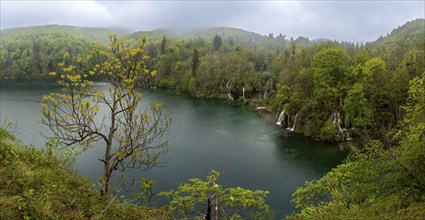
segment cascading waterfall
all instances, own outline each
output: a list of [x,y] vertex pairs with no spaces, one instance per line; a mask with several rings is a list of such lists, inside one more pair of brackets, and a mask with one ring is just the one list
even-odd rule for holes
[[233,101],[234,99],[231,95],[230,91],[229,90],[228,97],[229,99]]
[[282,126],[282,122],[284,122],[285,112],[285,107],[282,112],[279,114],[278,121],[276,123],[277,125]]
[[294,131],[295,129],[296,121],[299,114],[300,113],[297,113],[294,118],[293,126],[290,130],[290,131]]
[[228,90],[228,95],[229,99],[233,101],[234,99],[231,94],[231,90],[232,82],[233,81],[229,80],[226,85],[226,87]]
[[342,132],[341,124],[342,122],[340,118],[340,113],[338,111],[334,111],[331,116],[333,117],[333,124],[335,127],[335,123],[338,127],[340,132]]
[[333,124],[335,127],[336,122],[337,124],[337,119],[335,111],[331,113],[331,117],[333,118]]
[[290,130],[291,129],[290,124],[290,115],[288,111],[287,116],[288,120],[287,118],[287,122],[288,126],[287,124],[288,127],[285,129]]
[[243,100],[246,101],[245,96],[245,88],[243,86],[242,90]]
[[265,88],[264,95],[263,94],[264,99],[266,99],[268,95],[269,86],[270,82],[271,79],[268,79],[268,80],[264,88]]
[[337,112],[337,116],[338,122],[337,120],[338,127],[340,132],[343,132],[343,129],[341,127],[342,122],[340,118],[340,114],[341,113]]
[[342,122],[341,118],[340,117],[340,113],[338,111],[334,111],[332,114],[333,119],[333,125],[337,124],[339,131],[343,136],[343,140],[347,140],[348,141],[352,140],[352,138],[349,134],[347,129],[346,128],[341,126]]

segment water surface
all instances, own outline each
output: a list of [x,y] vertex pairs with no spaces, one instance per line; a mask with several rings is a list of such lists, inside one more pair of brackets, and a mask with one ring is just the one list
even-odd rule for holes
[[[338,146],[316,142],[297,135],[282,137],[280,128],[276,125],[274,116],[255,111],[248,106],[241,106],[233,105],[223,101],[194,99],[186,96],[178,96],[163,90],[157,90],[147,96],[146,100],[164,101],[167,105],[165,112],[173,120],[167,135],[171,148],[167,155],[162,158],[167,163],[148,171],[133,171],[129,173],[130,177],[139,178],[143,176],[156,180],[155,192],[174,189],[181,183],[195,177],[205,179],[211,169],[223,171],[221,184],[226,187],[234,187],[239,186],[249,189],[258,189],[270,191],[267,201],[273,210],[278,211],[279,218],[296,210],[290,203],[292,193],[306,181],[319,178],[332,168],[337,166],[346,156],[348,152],[341,151]],[[21,139],[24,144],[32,144],[38,146],[43,146],[45,140],[39,133],[49,134],[46,127],[38,123],[40,112],[40,103],[42,95],[60,89],[54,84],[37,82],[27,83],[6,83],[2,82],[0,90],[0,116],[1,120],[8,118],[16,123],[15,135]],[[75,167],[79,174],[89,177],[97,182],[101,175],[102,164],[98,159],[103,153],[103,145],[99,144],[94,148],[81,155],[76,162]],[[99,84],[100,88],[106,85]]]

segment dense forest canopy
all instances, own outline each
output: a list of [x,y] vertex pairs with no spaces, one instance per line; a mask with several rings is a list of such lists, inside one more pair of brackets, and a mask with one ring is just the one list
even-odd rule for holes
[[[320,140],[335,141],[356,139],[361,141],[375,139],[390,141],[386,136],[386,132],[397,129],[405,114],[403,107],[406,103],[409,81],[424,72],[425,31],[423,19],[417,19],[395,29],[391,33],[372,42],[357,44],[346,42],[337,42],[321,39],[312,41],[304,37],[286,39],[285,35],[267,36],[232,28],[211,28],[184,34],[162,29],[129,34],[128,38],[135,40],[146,34],[148,39],[144,53],[149,57],[146,62],[148,69],[158,71],[157,86],[164,87],[179,93],[188,93],[197,97],[230,99],[236,102],[269,106],[268,110],[273,111],[282,116],[278,121],[281,126]],[[66,65],[77,64],[78,71],[87,72],[92,64],[88,62],[77,62],[88,56],[94,41],[106,46],[107,35],[116,32],[124,35],[124,31],[98,28],[85,28],[51,25],[46,26],[10,29],[2,31],[0,72],[4,79],[26,79],[51,78],[48,73],[59,71],[58,62]]]

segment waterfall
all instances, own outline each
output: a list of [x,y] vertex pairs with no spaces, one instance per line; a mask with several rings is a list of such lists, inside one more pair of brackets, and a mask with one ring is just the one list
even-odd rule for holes
[[228,97],[229,99],[233,101],[234,99],[231,95],[230,91],[229,90]]
[[332,112],[331,116],[333,119],[333,124],[334,126],[337,122],[337,117],[335,112],[336,111]]
[[231,90],[232,82],[233,81],[229,80],[226,85],[226,87],[228,90],[228,95],[229,99],[233,101],[234,99],[231,94]]
[[342,124],[343,124],[341,119],[340,114],[339,112],[335,110],[332,114],[334,127],[336,123],[337,124],[339,132],[341,133],[343,137],[341,138],[344,140],[346,140],[349,141],[354,139],[349,135],[347,128],[343,127]]
[[336,111],[332,112],[331,116],[333,119],[333,123],[334,127],[336,123],[337,124],[339,131],[342,132],[347,129],[343,128],[345,129],[341,128],[341,126],[342,122],[340,118],[340,114],[339,112],[335,110]]
[[290,131],[294,131],[296,123],[297,118],[299,114],[300,113],[297,113],[294,118],[293,126],[290,130]]
[[349,135],[348,131],[347,130],[346,133],[346,141],[350,141],[354,139]]
[[287,113],[288,121],[287,119],[288,125],[289,126],[285,129],[290,130],[291,129],[290,124],[290,115],[291,114]]
[[341,127],[342,122],[340,118],[340,113],[339,112],[335,113],[337,114],[337,121],[338,127],[340,132],[343,132],[343,129]]
[[244,102],[245,100],[246,102],[245,95],[245,88],[243,86],[242,93]]
[[277,125],[282,126],[282,122],[284,122],[285,111],[285,107],[282,112],[280,114],[278,118],[278,121],[276,123]]
[[263,98],[264,96],[264,100],[265,98],[266,100],[268,93],[270,81],[272,79],[268,79],[268,80],[264,88],[265,88],[264,94]]

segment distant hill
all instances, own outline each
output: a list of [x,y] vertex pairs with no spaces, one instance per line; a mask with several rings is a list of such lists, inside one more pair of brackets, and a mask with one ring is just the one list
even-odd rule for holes
[[187,33],[181,34],[182,39],[183,38],[196,38],[200,37],[203,38],[212,39],[215,35],[219,35],[220,36],[224,39],[238,36],[237,37],[255,42],[264,38],[266,37],[261,35],[260,34],[235,28],[223,27],[216,27],[214,28],[201,29],[194,31],[192,31]]
[[5,78],[11,78],[30,79],[46,77],[49,72],[58,70],[58,63],[62,62],[68,64],[80,57],[84,57],[91,49],[93,42],[107,43],[109,35],[115,32],[119,32],[119,30],[100,28],[95,28],[77,27],[57,25],[48,25],[44,26],[39,26],[9,29],[1,31],[1,42],[0,46],[1,58],[0,70]]
[[71,35],[74,37],[83,38],[86,40],[94,42],[104,42],[108,40],[108,36],[114,33],[124,35],[128,33],[122,29],[104,28],[78,27],[73,26],[59,25],[43,25],[45,26],[40,26],[24,27],[2,30],[1,33],[2,38],[16,37],[23,36],[36,36],[43,35],[47,33],[55,33],[53,32]]
[[421,18],[422,19],[416,19],[396,28],[389,33],[384,37],[380,37],[375,41],[367,44],[372,47],[393,47],[398,45],[396,44],[402,44],[405,49],[408,50],[419,46],[425,49],[425,19]]
[[318,38],[310,41],[316,43],[327,42],[332,42],[332,40],[324,38]]
[[163,35],[170,39],[180,39],[185,40],[201,38],[211,42],[216,35],[221,37],[225,42],[232,44],[240,44],[249,47],[255,47],[260,46],[265,47],[271,49],[283,49],[287,41],[284,36],[280,35],[276,37],[265,36],[260,34],[235,28],[223,27],[215,27],[211,28],[200,29],[192,31],[182,33],[170,30],[164,29],[160,29],[149,31],[141,31],[133,33],[127,36],[133,39],[136,39],[142,35],[147,35],[149,40],[155,40],[162,39]]
[[131,39],[137,39],[141,36],[146,35],[148,38],[148,40],[153,40],[153,41],[157,40],[161,40],[165,35],[168,38],[175,38],[176,36],[177,35],[173,32],[169,30],[165,29],[154,29],[156,30],[146,31],[142,31],[134,32],[126,36]]
[[[162,39],[163,35],[169,38],[190,39],[203,38],[207,40],[212,40],[216,34],[226,41],[232,40],[236,43],[248,44],[246,43],[260,44],[272,41],[287,40],[284,35],[274,36],[275,37],[262,35],[257,33],[235,28],[225,27],[219,27],[200,29],[182,33],[166,29],[160,29],[145,31],[141,31],[129,33],[122,29],[104,28],[79,27],[62,25],[45,25],[43,26],[36,26],[7,29],[1,31],[2,38],[15,37],[25,35],[38,35],[47,32],[59,32],[69,34],[75,37],[80,37],[90,41],[99,42],[104,42],[108,40],[108,36],[115,33],[135,39],[143,35],[147,35],[149,40],[155,40]],[[367,43],[369,46],[378,47],[384,45],[392,44],[396,41],[401,39],[405,40],[408,45],[417,45],[421,40],[425,38],[425,20],[422,18],[407,23],[395,29],[384,37],[382,36],[375,41]],[[318,38],[308,42],[313,43],[327,42],[332,40],[322,38]]]
[[392,70],[398,68],[398,64],[401,63],[405,56],[405,54],[413,49],[424,52],[425,50],[425,19],[416,19],[396,28],[384,37],[381,37],[376,40],[377,41],[366,43],[365,46],[374,56],[378,56],[380,54],[386,53],[386,56],[382,58],[389,64],[387,67]]
[[166,29],[159,29],[148,31],[143,31],[135,32],[129,35],[130,37],[135,38],[141,35],[148,35],[152,38],[158,38],[158,36],[164,36],[168,37],[185,39],[198,38],[213,39],[214,36],[217,35],[221,36],[224,39],[231,37],[235,37],[237,36],[243,39],[250,39],[253,41],[261,39],[266,37],[256,33],[234,28],[222,27],[215,27],[217,28],[212,28],[200,29],[192,31],[186,32],[179,32]]
[[[289,45],[290,40],[294,40],[298,47],[307,47],[317,44],[331,42],[330,40],[321,38],[310,40],[306,37],[302,37],[287,39],[285,35],[267,36],[256,33],[235,28],[223,27],[206,28],[183,33],[165,29],[129,33],[121,29],[80,27],[57,25],[39,26],[16,28],[1,30],[0,53],[0,73],[6,78],[36,78],[41,76],[45,77],[49,71],[56,71],[58,62],[68,63],[90,52],[93,42],[104,44],[109,42],[108,36],[115,33],[131,39],[136,39],[143,35],[148,35],[148,41],[154,42],[150,45],[152,55],[156,53],[154,47],[159,48],[163,37],[166,36],[168,40],[188,41],[201,39],[198,47],[208,48],[204,45],[212,44],[214,36],[220,36],[224,44],[230,47],[239,46],[261,52],[264,60],[265,54],[276,54]],[[370,50],[376,56],[387,51],[389,55],[384,59],[393,59],[393,61],[385,60],[392,64],[391,69],[397,68],[396,64],[401,60],[406,52],[413,48],[420,48],[425,50],[425,19],[415,19],[395,29],[384,37],[380,38],[373,42],[366,43],[364,46]],[[347,45],[351,47],[356,46],[348,42],[340,42],[341,46]]]

